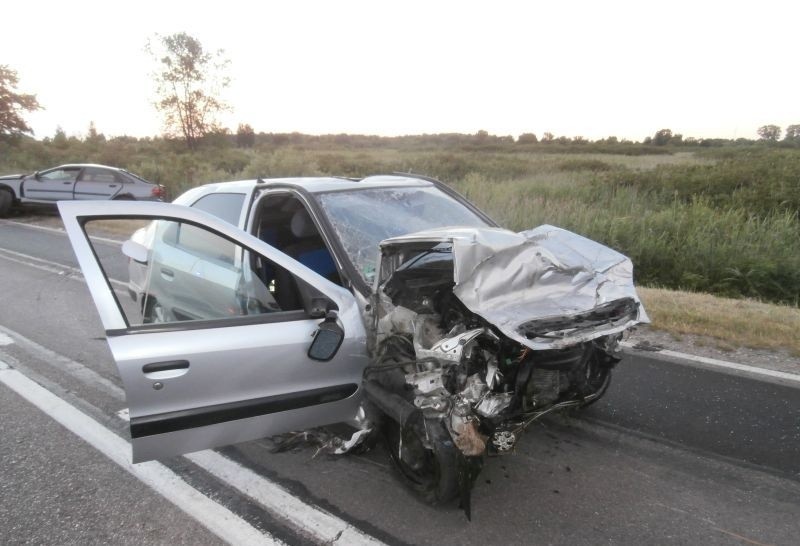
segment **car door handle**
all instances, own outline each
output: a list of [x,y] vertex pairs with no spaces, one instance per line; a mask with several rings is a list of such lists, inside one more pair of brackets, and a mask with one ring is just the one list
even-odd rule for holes
[[72,182],[70,181],[65,181],[63,182],[62,183],[62,184],[67,185],[72,184]]
[[111,184],[107,187],[112,188],[118,187],[117,186],[117,184]]
[[168,280],[173,280],[174,278],[174,273],[172,270],[165,268],[161,268],[160,270],[163,277]]
[[163,371],[188,369],[190,365],[189,360],[175,360],[171,361],[165,361],[145,364],[142,368],[142,370],[145,374]]
[[172,361],[165,361],[145,364],[142,368],[143,373],[148,379],[159,380],[169,379],[179,377],[187,373],[190,365],[188,360],[176,360]]

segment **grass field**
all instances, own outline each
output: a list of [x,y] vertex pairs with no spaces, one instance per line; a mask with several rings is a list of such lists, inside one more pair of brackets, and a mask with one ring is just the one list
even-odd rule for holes
[[[612,146],[520,146],[505,141],[488,145],[449,145],[446,140],[383,141],[370,136],[357,146],[358,139],[315,138],[287,134],[284,144],[241,149],[221,141],[189,154],[178,143],[159,140],[116,139],[106,142],[89,142],[72,139],[58,143],[27,140],[0,150],[0,173],[33,170],[68,162],[94,162],[121,166],[168,186],[172,197],[200,183],[260,177],[331,175],[360,177],[375,173],[410,172],[437,177],[464,194],[506,227],[518,231],[549,222],[609,245],[633,258],[638,285],[670,290],[674,296],[654,296],[665,292],[649,292],[649,308],[658,325],[676,332],[690,329],[713,336],[742,337],[742,343],[769,346],[770,342],[759,332],[772,316],[791,326],[785,338],[796,337],[797,323],[790,311],[800,305],[800,149],[756,145],[673,149],[619,144]],[[715,307],[698,305],[697,318],[677,320],[691,298],[704,301],[698,293],[782,304],[774,309],[766,306],[736,327],[723,320],[725,312],[714,312]],[[767,327],[767,331],[784,332],[785,328]],[[703,318],[716,321],[717,328],[705,323]]]

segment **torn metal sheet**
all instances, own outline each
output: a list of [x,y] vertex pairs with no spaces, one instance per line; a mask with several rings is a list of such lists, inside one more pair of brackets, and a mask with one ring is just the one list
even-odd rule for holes
[[[548,225],[519,233],[497,228],[466,228],[431,230],[383,241],[381,247],[385,250],[405,244],[434,243],[450,243],[452,252],[454,293],[467,308],[498,328],[510,338],[532,349],[556,349],[621,332],[639,323],[650,322],[633,286],[633,268],[630,259],[608,247],[566,230]],[[586,315],[605,305],[629,299],[634,304],[632,308],[609,309],[607,315],[595,320]],[[551,321],[552,330],[536,333],[536,320]],[[578,317],[580,321],[570,322],[571,317]],[[382,270],[381,277],[386,280],[387,275]]]
[[374,303],[376,361],[368,373],[367,398],[394,422],[388,427],[397,444],[395,461],[413,484],[422,485],[436,498],[453,497],[458,482],[463,504],[485,453],[510,453],[525,427],[552,411],[585,406],[605,394],[613,367],[618,361],[618,343],[622,331],[648,319],[634,288],[631,261],[622,254],[573,233],[549,225],[520,233],[494,228],[446,228],[385,240],[381,245],[381,257],[376,276]]

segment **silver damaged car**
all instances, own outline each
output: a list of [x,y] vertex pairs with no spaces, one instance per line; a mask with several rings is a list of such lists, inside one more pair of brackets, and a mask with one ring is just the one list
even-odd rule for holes
[[[425,500],[437,504],[458,498],[469,516],[470,490],[488,454],[508,454],[530,423],[555,410],[584,407],[603,396],[619,358],[618,343],[624,331],[649,320],[634,289],[632,262],[617,251],[549,224],[517,234],[499,227],[488,216],[444,184],[415,174],[359,178],[295,178],[211,184],[190,190],[172,204],[131,202],[93,203],[59,202],[60,213],[97,307],[126,392],[134,461],[138,462],[340,422],[350,423],[357,429],[353,437],[337,445],[337,453],[383,440],[404,481]],[[109,232],[133,234],[118,248],[92,236]]]

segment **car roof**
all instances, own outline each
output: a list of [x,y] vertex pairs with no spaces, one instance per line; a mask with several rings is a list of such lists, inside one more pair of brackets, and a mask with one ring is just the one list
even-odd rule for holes
[[434,185],[432,181],[422,178],[418,178],[411,175],[376,175],[360,179],[356,179],[340,177],[304,177],[282,178],[247,180],[207,184],[201,187],[207,192],[248,192],[257,185],[267,188],[272,185],[290,185],[299,187],[311,193],[317,193],[333,191],[341,191],[389,186],[412,187],[429,187]]
[[61,165],[48,169],[49,170],[57,169],[62,168],[84,168],[89,167],[107,169],[117,171],[121,171],[122,169],[115,167],[105,165],[97,164],[93,164],[87,163],[85,164],[65,164]]

